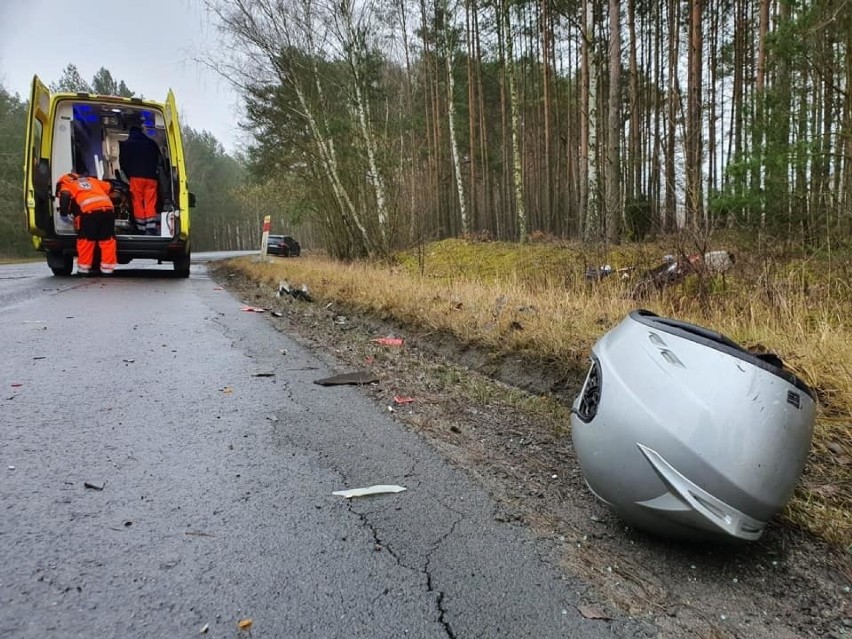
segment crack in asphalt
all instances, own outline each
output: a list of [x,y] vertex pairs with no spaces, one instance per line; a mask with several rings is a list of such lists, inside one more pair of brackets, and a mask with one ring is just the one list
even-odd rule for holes
[[363,526],[367,528],[372,535],[376,550],[385,549],[394,559],[399,566],[410,570],[422,572],[426,579],[427,592],[435,594],[438,613],[438,622],[442,625],[447,636],[451,639],[457,639],[446,616],[448,612],[444,606],[444,599],[445,593],[435,588],[430,567],[432,556],[446,539],[453,535],[458,524],[464,519],[463,514],[453,508],[443,504],[446,509],[456,514],[457,518],[451,524],[449,530],[438,538],[426,554],[424,565],[420,569],[407,565],[399,556],[389,544],[383,541],[374,525],[370,522],[369,515],[381,512],[382,510],[363,512],[354,509],[352,501],[348,500],[347,506],[350,512],[358,516]]
[[447,509],[459,515],[452,523],[449,530],[434,543],[431,549],[427,554],[423,572],[426,576],[427,588],[427,592],[432,592],[436,594],[436,604],[439,614],[438,622],[442,624],[447,635],[451,639],[456,639],[456,636],[451,627],[449,622],[446,617],[447,611],[444,605],[444,591],[436,590],[433,583],[430,566],[433,553],[439,548],[442,543],[454,533],[456,527],[463,519],[460,513],[452,508]]

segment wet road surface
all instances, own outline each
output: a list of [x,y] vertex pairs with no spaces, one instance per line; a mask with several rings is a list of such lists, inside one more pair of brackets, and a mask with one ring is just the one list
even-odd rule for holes
[[[562,573],[554,549],[519,526],[495,521],[496,505],[463,470],[451,466],[416,434],[409,432],[352,387],[321,387],[313,381],[342,372],[327,354],[311,352],[270,327],[267,316],[241,311],[242,303],[210,280],[202,263],[193,265],[190,279],[173,278],[170,267],[119,270],[114,278],[53,278],[43,263],[0,266],[0,442],[0,637],[191,637],[239,637],[238,622],[252,619],[251,637],[606,637],[644,634],[629,620],[585,620],[577,606],[590,595],[582,583]],[[333,495],[332,491],[375,484],[399,484],[406,492],[351,500]]]

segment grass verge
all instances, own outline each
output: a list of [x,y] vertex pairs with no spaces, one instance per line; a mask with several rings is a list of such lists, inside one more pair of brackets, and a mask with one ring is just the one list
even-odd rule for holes
[[[571,371],[584,370],[592,344],[636,307],[713,328],[749,348],[774,352],[817,392],[820,401],[813,445],[803,477],[782,519],[852,553],[852,323],[848,311],[852,303],[849,285],[852,261],[830,256],[777,255],[738,250],[736,265],[723,279],[695,276],[639,302],[629,296],[637,272],[659,263],[665,244],[626,246],[591,251],[567,244],[523,245],[446,240],[400,255],[394,265],[359,262],[345,264],[318,256],[260,262],[242,257],[231,265],[255,280],[276,287],[281,279],[297,286],[307,285],[315,299],[342,303],[352,311],[403,324],[421,333],[437,332],[497,355],[524,355]],[[586,267],[606,263],[635,274],[624,281],[616,275],[592,284],[585,279]]]

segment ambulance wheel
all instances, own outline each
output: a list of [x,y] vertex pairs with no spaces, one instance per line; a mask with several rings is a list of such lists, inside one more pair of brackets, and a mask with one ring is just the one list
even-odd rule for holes
[[73,255],[64,255],[61,253],[56,252],[48,255],[47,261],[54,275],[63,277],[71,275],[73,270]]
[[173,264],[175,273],[177,277],[186,278],[190,276],[190,264],[191,258],[189,254],[186,254],[174,260]]

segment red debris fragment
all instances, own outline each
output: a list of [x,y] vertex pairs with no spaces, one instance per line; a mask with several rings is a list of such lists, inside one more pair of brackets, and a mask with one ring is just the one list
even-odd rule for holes
[[384,338],[377,338],[372,340],[372,341],[381,345],[388,346],[401,346],[405,343],[403,338],[396,338],[386,337]]

